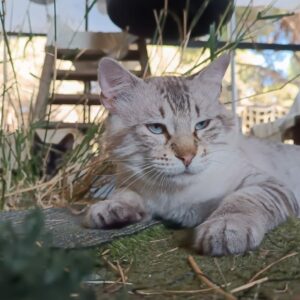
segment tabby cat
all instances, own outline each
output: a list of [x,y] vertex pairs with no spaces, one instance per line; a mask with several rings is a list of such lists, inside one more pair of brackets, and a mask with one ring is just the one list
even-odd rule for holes
[[106,125],[106,145],[112,159],[117,165],[117,188],[108,200],[100,201],[90,207],[85,217],[85,225],[92,228],[108,228],[125,225],[152,218],[157,218],[194,229],[193,247],[200,253],[210,255],[221,255],[243,253],[258,246],[267,232],[286,220],[290,216],[299,216],[300,186],[298,176],[300,172],[300,150],[298,146],[280,144],[243,136],[237,126],[236,117],[221,104],[219,99],[223,77],[229,63],[229,54],[224,54],[199,73],[188,77],[154,77],[143,80],[134,76],[112,59],[104,58],[99,63],[99,83],[102,91],[101,98],[103,104],[110,112]]

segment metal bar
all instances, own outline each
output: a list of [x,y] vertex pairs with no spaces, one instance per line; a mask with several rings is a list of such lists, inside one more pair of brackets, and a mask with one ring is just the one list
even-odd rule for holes
[[[300,51],[300,44],[288,44],[266,43],[260,43],[246,42],[242,42],[238,44],[237,44],[236,48],[239,49],[263,50],[285,51]],[[191,48],[202,48],[206,46],[208,42],[204,41],[197,41],[193,40],[189,42],[187,46]],[[171,45],[175,46],[180,44],[178,41],[165,40],[163,45]],[[218,41],[216,45],[220,48],[226,45],[228,43],[224,41]]]
[[[7,46],[5,42],[3,44],[3,86],[2,101],[0,102],[0,106],[1,110],[0,113],[1,125],[0,129],[2,130],[5,129],[4,126],[7,113],[6,110],[8,109],[5,107],[6,101],[6,87],[8,79],[8,75],[7,66],[8,63],[7,58],[7,50],[6,48]],[[3,14],[2,16],[4,20],[3,24],[4,23],[5,25],[5,7],[3,2],[2,10],[1,13]],[[1,34],[5,34],[2,31],[2,27],[1,30]]]
[[[242,42],[238,44],[237,44],[236,48],[239,49],[263,50],[286,51],[300,51],[300,44],[289,44],[267,43],[260,43],[246,42]],[[45,33],[28,33],[22,32],[24,33],[8,31],[7,36],[31,37],[35,37],[42,36],[46,37],[48,35]],[[206,41],[199,41],[191,40],[188,44],[187,46],[191,48],[202,48],[207,44]],[[165,40],[163,45],[170,45],[177,46],[180,44],[178,41],[172,40]],[[218,47],[222,47],[227,43],[223,41],[222,41],[218,41],[217,43]]]
[[[230,65],[231,75],[231,85],[232,107],[232,111],[235,116],[236,114],[236,102],[238,97],[237,93],[236,78],[236,62],[235,60],[236,52],[237,51],[233,50],[230,55],[231,55],[231,61]],[[236,38],[236,31],[235,33],[236,25],[236,11],[234,10],[229,24],[230,40],[233,40],[233,42]]]
[[16,32],[8,31],[7,34],[7,36],[11,36],[24,37],[45,37],[48,35],[45,33],[32,33],[20,32]]
[[89,15],[88,17],[89,13],[89,0],[86,0],[85,3],[85,31],[88,31],[89,25]]
[[[246,42],[242,42],[238,44],[237,45],[236,49],[242,49],[263,50],[286,51],[300,51],[300,44],[289,44],[267,43],[260,43]],[[22,32],[24,33],[8,31],[6,36],[12,36],[29,37],[42,36],[46,37],[47,35],[48,34],[42,33],[28,33]],[[205,46],[207,44],[206,41],[198,41],[192,40],[188,43],[188,47],[193,48],[201,48]],[[178,41],[172,40],[165,40],[163,45],[170,45],[177,46],[180,44]],[[222,41],[218,41],[217,43],[218,47],[222,47],[227,43],[223,41]]]
[[[89,0],[85,0],[85,30],[87,33],[89,26]],[[83,122],[85,123],[90,121],[89,114],[89,107],[85,104],[83,107]],[[84,81],[84,94],[89,94],[91,89],[91,83],[88,81]]]
[[[242,42],[236,45],[236,49],[262,50],[286,51],[291,51],[295,52],[300,51],[300,44],[289,44],[267,43],[260,43],[246,42]],[[47,35],[48,34],[42,33],[24,33],[7,31],[7,36],[28,37],[46,37]],[[187,47],[192,48],[202,48],[206,46],[208,42],[204,41],[197,41],[193,40],[188,43]],[[177,41],[171,40],[165,40],[164,45],[178,46],[181,44]],[[228,42],[221,41],[217,41],[217,45],[219,48],[224,46]]]

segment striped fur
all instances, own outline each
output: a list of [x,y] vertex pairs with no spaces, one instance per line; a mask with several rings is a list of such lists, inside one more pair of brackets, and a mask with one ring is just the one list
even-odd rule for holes
[[158,218],[170,223],[186,227],[195,227],[193,245],[198,252],[210,255],[221,255],[245,252],[258,246],[267,232],[286,220],[290,216],[299,216],[300,186],[297,179],[300,169],[300,147],[291,146],[247,138],[241,135],[236,125],[235,118],[218,100],[221,88],[221,83],[229,61],[229,55],[221,57],[198,74],[190,77],[156,77],[142,80],[129,73],[111,59],[104,59],[100,62],[99,73],[99,81],[102,88],[102,103],[111,111],[106,126],[106,139],[107,150],[113,162],[117,165],[116,182],[117,187],[110,200],[102,201],[91,206],[85,218],[85,225],[94,228],[107,228],[124,225],[150,218]]

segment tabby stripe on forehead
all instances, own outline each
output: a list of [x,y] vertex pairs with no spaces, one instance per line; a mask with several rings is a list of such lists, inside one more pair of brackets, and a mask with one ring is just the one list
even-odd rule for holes
[[166,89],[162,87],[160,90],[160,92],[165,100],[167,101],[173,113],[175,113],[175,107],[173,107],[173,103],[172,105],[171,101],[168,96]]
[[183,84],[183,85],[179,82],[177,81],[173,81],[175,82],[171,82],[169,90],[170,97],[178,111],[184,112],[188,111],[189,113],[191,110],[190,102],[187,86]]
[[174,114],[176,113],[175,106],[172,104],[174,104],[168,96],[166,94],[165,98],[169,104],[169,105],[171,109]]
[[159,109],[160,115],[161,113],[162,118],[165,118],[165,112],[163,108],[164,107],[160,107]]
[[189,93],[188,87],[185,85],[183,85],[183,89],[184,93],[183,96],[186,96],[182,98],[185,100],[186,100],[187,106],[189,113],[191,113],[191,107]]
[[189,96],[187,94],[186,100],[188,108],[188,111],[191,112],[191,108]]
[[197,115],[198,118],[200,115],[200,110],[198,105],[196,103],[195,108]]

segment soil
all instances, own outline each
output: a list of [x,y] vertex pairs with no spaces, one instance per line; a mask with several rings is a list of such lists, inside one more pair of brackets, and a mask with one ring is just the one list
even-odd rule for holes
[[[97,250],[97,269],[88,279],[88,286],[95,289],[99,300],[154,299],[183,299],[187,300],[194,299],[243,299],[285,299],[300,300],[300,219],[291,219],[286,223],[268,234],[258,249],[241,255],[214,258],[201,256],[195,253],[188,247],[186,242],[191,240],[190,231],[184,230],[170,230],[159,224],[153,222],[142,224],[135,224],[120,230],[88,230],[83,228],[78,219],[65,209],[56,209],[44,210],[46,228],[53,236],[53,243],[48,246],[67,248],[80,248],[85,245]],[[15,228],[21,232],[24,217],[28,214],[28,211],[18,212],[1,212],[0,223],[10,220]],[[209,288],[196,274],[188,262],[189,255],[193,257],[202,271],[205,278],[215,285],[219,290]],[[255,284],[247,288],[243,287],[252,280]],[[227,292],[226,297],[220,293],[220,288]],[[244,288],[238,292],[233,291],[240,287]]]

